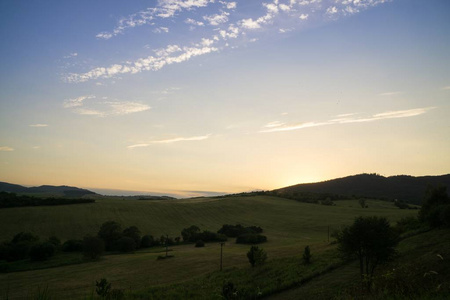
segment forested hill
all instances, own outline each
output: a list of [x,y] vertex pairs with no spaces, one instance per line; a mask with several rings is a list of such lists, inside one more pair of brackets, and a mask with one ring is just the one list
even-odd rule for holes
[[414,204],[421,204],[424,197],[428,185],[442,185],[447,186],[447,191],[450,192],[450,174],[439,176],[429,176],[417,177],[402,175],[386,177],[375,174],[360,174],[358,175],[350,176],[317,183],[299,184],[275,190],[274,191],[281,194],[290,195],[307,193],[333,194],[337,195],[376,198],[391,200],[397,199]]
[[76,187],[64,186],[55,186],[45,185],[37,187],[29,187],[29,188],[19,185],[2,182],[0,182],[0,191],[13,193],[17,193],[33,195],[42,195],[58,197],[82,197],[86,195],[95,195],[96,193],[85,189],[81,189]]

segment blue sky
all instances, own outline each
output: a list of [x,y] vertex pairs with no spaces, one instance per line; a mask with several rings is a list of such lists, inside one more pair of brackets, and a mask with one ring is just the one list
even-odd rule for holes
[[0,180],[27,185],[64,184],[91,188],[118,189],[197,196],[198,191],[235,192],[257,189],[272,189],[295,183],[317,181],[364,172],[376,172],[385,175],[405,174],[420,175],[449,173],[450,123],[448,116],[450,92],[450,1],[391,0],[279,0],[257,1],[161,0],[155,1],[5,1],[0,2],[1,25],[0,118]]

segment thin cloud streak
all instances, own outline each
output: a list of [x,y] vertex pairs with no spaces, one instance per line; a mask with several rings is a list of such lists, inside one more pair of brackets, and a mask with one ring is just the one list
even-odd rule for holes
[[168,139],[151,141],[147,143],[144,143],[127,146],[128,149],[131,149],[143,147],[147,147],[153,144],[168,144],[180,142],[189,141],[200,141],[208,139],[211,135],[212,134],[206,134],[208,135],[199,136],[187,137],[183,137]]
[[[358,123],[371,122],[388,119],[413,117],[424,114],[436,107],[425,107],[427,108],[408,109],[410,110],[391,111],[385,112],[373,115],[367,118],[355,118],[345,117],[337,119],[334,119],[322,122],[306,122],[291,124],[286,124],[278,122],[273,122],[266,124],[260,132],[264,133],[286,131],[296,130],[301,129],[328,125],[345,124]],[[351,116],[352,114],[348,114]]]
[[46,124],[30,124],[29,127],[33,127],[37,128],[42,127],[47,127],[50,125]]
[[14,148],[7,146],[0,146],[0,151],[9,152],[14,151]]
[[387,92],[379,94],[379,96],[391,96],[403,94],[404,93],[400,91],[397,91],[393,92]]
[[94,104],[101,107],[101,110],[88,107],[87,108],[85,100],[90,99],[96,99],[96,96],[92,95],[88,96],[82,96],[77,98],[65,100],[63,105],[65,108],[72,109],[73,112],[82,115],[88,115],[104,117],[109,116],[115,115],[117,116],[146,111],[152,109],[149,105],[137,102],[129,101],[101,101]]
[[[164,66],[176,63],[187,61],[194,57],[218,51],[220,49],[213,47],[199,45],[199,47],[184,47],[183,49],[175,45],[170,45],[162,51],[157,52],[157,56],[147,56],[149,57],[139,59],[133,62],[129,62],[123,65],[115,64],[107,68],[103,67],[95,68],[88,72],[79,74],[75,73],[72,73],[65,77],[65,81],[78,83],[101,78],[110,78],[121,74],[125,74],[129,73],[134,74],[144,71],[157,71],[163,68]],[[171,56],[172,53],[179,53],[179,55]]]

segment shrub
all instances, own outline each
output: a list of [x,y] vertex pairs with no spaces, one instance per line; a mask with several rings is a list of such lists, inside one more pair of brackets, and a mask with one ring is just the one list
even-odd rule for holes
[[111,289],[111,283],[110,283],[104,278],[103,277],[100,281],[96,281],[96,293],[101,297],[106,298],[108,295]]
[[153,236],[149,235],[144,235],[141,240],[141,242],[140,244],[142,248],[148,248],[155,245],[156,244],[154,240]]
[[450,205],[445,205],[442,210],[440,214],[440,217],[442,225],[446,227],[450,227]]
[[136,249],[140,247],[141,241],[141,234],[139,230],[136,226],[132,226],[127,228],[123,231],[123,236],[128,237],[133,239],[135,243],[135,247]]
[[4,260],[8,260],[9,255],[11,247],[10,243],[4,242],[0,244],[0,261]]
[[329,198],[326,199],[321,201],[321,204],[324,205],[328,206],[332,206],[337,205]]
[[394,205],[399,208],[402,209],[410,209],[410,206],[406,203],[401,200],[394,200]]
[[14,243],[24,242],[33,243],[38,241],[39,239],[39,237],[31,233],[27,232],[20,232],[14,236],[11,242]]
[[48,242],[44,242],[44,243],[37,244],[31,247],[30,254],[30,256],[31,260],[36,261],[42,261],[46,260],[54,255],[56,251],[56,246],[52,243]]
[[119,289],[111,289],[110,294],[109,292],[108,298],[112,300],[120,300],[125,299],[125,295],[123,290]]
[[222,287],[222,295],[225,299],[229,300],[230,299],[237,299],[237,290],[234,286],[234,284],[230,281],[226,282],[225,282]]
[[411,216],[407,216],[409,217],[404,217],[398,221],[395,227],[398,233],[405,233],[405,232],[419,229],[422,225],[420,222],[417,217]]
[[312,256],[310,252],[310,247],[308,246],[306,246],[304,250],[303,256],[302,259],[303,257],[303,262],[305,265],[310,264],[311,258]]
[[126,236],[122,237],[116,242],[117,251],[118,250],[122,252],[131,252],[135,250],[136,248],[136,244],[134,239]]
[[49,236],[48,242],[54,245],[57,251],[58,250],[61,248],[61,240],[55,236],[51,236],[50,238]]
[[257,244],[262,243],[267,241],[267,237],[263,235],[257,234],[244,234],[239,236],[238,236],[236,240],[236,243],[241,244]]
[[198,240],[195,245],[195,247],[204,247],[205,245],[205,244],[202,240]]
[[67,252],[81,252],[83,249],[83,242],[82,240],[77,240],[73,239],[65,241],[62,246],[62,251]]
[[362,208],[366,208],[366,200],[364,198],[360,198],[358,201],[358,202]]
[[83,253],[86,258],[93,259],[99,259],[103,253],[105,249],[105,244],[103,240],[97,237],[90,236],[86,236],[83,240]]
[[258,248],[258,246],[251,246],[251,247],[248,253],[247,254],[248,259],[252,267],[256,267],[255,266],[264,264],[267,258],[267,255],[263,249]]

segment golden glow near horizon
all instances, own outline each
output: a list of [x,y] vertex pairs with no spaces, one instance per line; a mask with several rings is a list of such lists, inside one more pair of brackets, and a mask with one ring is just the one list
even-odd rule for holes
[[[0,80],[0,181],[33,186],[46,184],[173,194],[183,196],[208,194],[207,192],[232,193],[261,189],[268,190],[300,183],[321,181],[361,173],[377,173],[387,176],[405,174],[417,176],[450,173],[450,21],[446,13],[450,8],[449,2],[399,1],[304,1],[270,0],[266,2],[161,0],[155,3],[154,10],[140,3],[131,3],[126,13],[119,1],[109,1],[107,7],[92,7],[91,2],[30,4],[27,8],[15,2],[5,4],[1,14],[2,39]],[[44,10],[56,18],[44,19],[35,10]],[[82,19],[74,13],[83,10]]]

